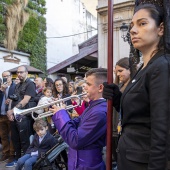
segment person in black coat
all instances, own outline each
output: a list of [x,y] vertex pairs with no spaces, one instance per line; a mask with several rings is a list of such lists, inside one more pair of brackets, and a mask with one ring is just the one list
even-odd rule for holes
[[13,144],[11,140],[11,135],[10,121],[9,121],[7,116],[7,112],[10,108],[11,107],[11,103],[10,96],[14,94],[15,89],[16,85],[12,80],[12,76],[10,72],[8,71],[4,71],[2,74],[3,79],[3,83],[1,84],[0,91],[0,135],[2,143],[2,156],[0,160],[1,164],[2,162],[6,162],[8,163],[14,161],[15,157],[15,154]]
[[[165,52],[162,40],[164,36],[164,28],[163,19],[164,19],[162,7],[151,4],[145,4],[143,3],[135,9],[135,13],[132,19],[130,33],[132,45],[142,53],[143,60],[143,64],[135,75],[131,80],[122,94],[120,103],[122,118],[122,131],[119,139],[117,151],[118,159],[118,170],[167,170],[169,155],[169,138],[170,112],[169,108],[170,104],[170,55]],[[110,85],[106,84],[103,95],[106,98],[111,99],[113,96],[113,104],[115,100],[115,96],[118,96],[119,92],[115,84]],[[112,93],[110,95],[106,92],[112,89]]]
[[54,136],[53,136],[47,131],[48,129],[47,122],[41,119],[35,121],[33,127],[36,132],[36,133],[32,142],[26,152],[25,155],[18,159],[17,165],[15,169],[16,170],[22,170],[23,166],[24,168],[24,170],[28,170],[32,169],[33,164],[35,163],[37,159],[41,157],[41,154],[45,153],[49,150],[56,144],[57,144],[57,141]]

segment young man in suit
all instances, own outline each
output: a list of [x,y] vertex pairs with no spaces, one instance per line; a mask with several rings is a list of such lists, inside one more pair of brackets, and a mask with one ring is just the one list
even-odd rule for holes
[[103,68],[95,68],[90,70],[86,74],[86,83],[87,85],[85,89],[87,93],[87,95],[90,100],[89,106],[85,109],[83,113],[77,118],[71,119],[68,113],[61,104],[59,107],[54,105],[52,109],[49,109],[55,114],[52,118],[58,130],[65,142],[69,145],[68,162],[68,170],[76,170],[74,169],[82,170],[90,169],[97,170],[105,170],[105,164],[102,158],[102,151],[106,141],[106,117],[107,107],[106,100],[102,98],[103,86],[103,82],[107,81],[107,70]]

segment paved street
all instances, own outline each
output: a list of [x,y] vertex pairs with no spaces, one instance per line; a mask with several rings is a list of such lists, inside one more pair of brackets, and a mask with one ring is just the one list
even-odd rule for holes
[[[0,163],[0,170],[15,170],[15,167],[10,168],[6,168],[5,165],[7,163]],[[2,151],[1,153],[2,148],[0,144],[0,158],[2,154]],[[105,160],[106,158],[106,154],[104,154],[103,159]],[[106,152],[106,148],[104,148],[104,153]],[[113,170],[114,170],[114,169],[113,168]]]
[[[10,168],[6,168],[5,165],[7,163],[0,163],[0,170],[15,170],[15,167]],[[2,148],[0,144],[0,158],[2,154],[2,151],[1,153]]]
[[0,170],[15,170],[15,167],[10,168],[6,168],[5,165],[7,163],[0,163]]

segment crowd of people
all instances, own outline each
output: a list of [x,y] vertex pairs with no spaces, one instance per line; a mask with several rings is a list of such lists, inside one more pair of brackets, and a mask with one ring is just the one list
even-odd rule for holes
[[[143,63],[134,75],[129,79],[127,79],[128,83],[122,82],[127,86],[124,88],[120,87],[121,89],[115,84],[109,84],[105,83],[105,86],[103,96],[108,99],[113,99],[113,104],[121,116],[121,126],[117,149],[117,164],[118,170],[126,170],[124,169],[133,170],[169,170],[170,152],[169,153],[170,145],[170,137],[169,133],[170,115],[170,97],[169,93],[170,85],[170,63],[169,48],[167,48],[168,41],[164,41],[170,32],[167,32],[169,24],[164,22],[166,17],[170,17],[168,12],[170,7],[165,1],[149,0],[151,1],[143,0],[137,0],[136,3],[134,14],[131,21],[129,31],[132,44],[135,49],[139,50],[142,56]],[[119,72],[127,71],[128,67],[124,66]],[[124,92],[120,95],[120,90]],[[131,74],[128,70],[127,75]]]
[[[0,135],[2,146],[2,156],[0,160],[0,163],[6,162],[6,167],[11,167],[16,166],[17,162],[21,157],[23,153],[27,153],[30,145],[30,136],[37,132],[33,128],[34,121],[30,114],[22,116],[14,116],[14,112],[13,108],[24,109],[30,108],[42,105],[74,95],[85,93],[85,89],[86,83],[83,77],[79,76],[75,77],[75,81],[71,80],[70,82],[67,82],[67,78],[63,76],[58,76],[54,82],[51,78],[47,77],[46,78],[36,77],[34,81],[30,80],[28,77],[28,72],[27,68],[23,66],[19,66],[17,70],[17,78],[12,81],[12,74],[8,71],[4,71],[2,74],[2,78],[0,90],[0,101],[1,108],[0,113]],[[89,100],[86,94],[81,97],[80,105],[72,109],[68,110],[69,114],[72,119],[81,115],[88,105]],[[51,134],[56,133],[56,128],[50,115],[45,121],[47,122],[48,130]],[[65,102],[66,105],[76,105],[78,101],[77,102],[77,98],[73,98]],[[49,111],[49,108],[41,108],[43,109],[36,110],[35,113],[36,115]]]
[[[28,69],[22,65],[17,68],[18,81],[13,82],[11,73],[7,71],[3,72],[0,93],[0,104],[1,108],[0,121],[0,135],[3,148],[2,149],[3,154],[0,161],[8,161],[5,167],[11,167],[16,166],[16,170],[20,170],[24,167],[25,170],[30,170],[38,158],[42,151],[46,151],[55,145],[56,141],[51,134],[57,131],[68,145],[68,170],[105,170],[106,166],[103,160],[103,148],[106,144],[107,106],[106,100],[113,100],[114,114],[113,118],[114,123],[113,132],[113,160],[116,162],[118,170],[166,170],[170,169],[170,137],[169,133],[170,129],[170,97],[169,93],[170,85],[170,51],[167,47],[165,39],[166,34],[170,35],[167,31],[167,23],[164,22],[165,16],[165,5],[163,0],[136,0],[134,14],[130,26],[129,32],[132,44],[135,49],[139,50],[143,60],[143,64],[135,70],[131,71],[131,64],[129,58],[123,58],[118,61],[114,69],[115,79],[114,83],[107,84],[107,69],[101,68],[93,68],[86,72],[84,77],[77,76],[74,81],[67,81],[67,78],[62,76],[56,78],[54,82],[49,76],[44,79],[37,77],[33,83],[28,77]],[[14,108],[21,109],[25,109],[43,105],[53,101],[60,101],[60,102],[47,108],[36,110],[37,114],[49,111],[54,114],[45,119],[33,120],[30,114],[22,116],[14,115]],[[79,106],[76,106],[79,101],[72,95],[78,95],[84,93]],[[63,103],[61,99],[72,96],[74,97]],[[32,142],[30,145],[29,136],[35,134]],[[77,107],[67,109],[70,104]]]

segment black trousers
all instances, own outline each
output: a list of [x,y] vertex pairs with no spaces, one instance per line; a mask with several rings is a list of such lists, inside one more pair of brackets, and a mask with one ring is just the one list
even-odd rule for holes
[[[137,161],[133,161],[129,159],[128,160],[127,151],[127,146],[128,144],[125,138],[124,139],[125,134],[122,134],[119,139],[117,151],[117,164],[118,170],[146,170],[148,169],[148,165],[147,163],[143,163],[138,161],[137,163]],[[136,157],[134,154],[133,157]]]
[[16,120],[11,122],[11,138],[13,143],[14,149],[16,153],[16,159],[18,160],[21,156],[21,148],[24,153],[25,153],[30,144],[30,140],[29,139],[30,137],[33,133],[33,119],[30,117],[28,117],[24,116],[21,122],[17,122]]
[[118,137],[114,136],[112,136],[112,160],[113,162],[117,162],[117,151],[116,153],[117,149],[118,141]]

